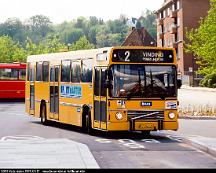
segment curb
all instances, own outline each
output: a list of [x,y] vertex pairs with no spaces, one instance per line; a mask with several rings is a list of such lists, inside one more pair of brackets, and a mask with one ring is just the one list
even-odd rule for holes
[[202,142],[192,139],[189,139],[189,137],[183,137],[183,141],[191,145],[197,149],[198,149],[215,157],[216,157],[216,147],[213,147],[207,146]]
[[187,86],[183,86],[179,89],[193,90],[194,92],[195,90],[200,91],[212,92],[216,92],[216,89],[214,88],[198,87],[191,87]]
[[179,116],[179,119],[183,119],[196,120],[216,120],[216,116]]

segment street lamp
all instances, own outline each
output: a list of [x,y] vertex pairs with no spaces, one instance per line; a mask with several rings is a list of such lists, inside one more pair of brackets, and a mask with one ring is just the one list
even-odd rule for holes
[[195,86],[195,63],[197,59],[198,58],[194,57],[192,59],[192,65],[193,71],[192,72],[193,82],[193,86]]
[[68,50],[69,52],[70,48],[71,44],[69,43],[67,44]]

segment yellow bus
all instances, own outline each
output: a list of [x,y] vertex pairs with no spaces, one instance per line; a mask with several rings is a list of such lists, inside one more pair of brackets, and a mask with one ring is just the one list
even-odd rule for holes
[[148,134],[152,131],[163,130],[178,130],[178,109],[177,90],[181,83],[177,79],[177,63],[175,50],[171,48],[148,47],[136,46],[121,46],[113,47],[65,52],[39,55],[32,55],[27,58],[26,95],[26,112],[30,115],[41,119],[42,124],[46,124],[50,120],[82,127],[90,132],[94,129],[106,131],[140,131],[144,134]]

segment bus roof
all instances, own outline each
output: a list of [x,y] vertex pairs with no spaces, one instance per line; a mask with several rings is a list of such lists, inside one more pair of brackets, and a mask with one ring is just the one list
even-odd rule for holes
[[[72,51],[66,52],[52,53],[36,55],[32,55],[28,56],[27,61],[28,62],[37,63],[35,62],[44,61],[49,61],[55,64],[56,62],[60,63],[62,59],[63,60],[74,60],[82,58],[86,59],[91,58],[96,58],[96,55],[102,53],[108,53],[108,54],[114,49],[137,49],[162,50],[170,50],[174,51],[174,48],[158,47],[140,46],[118,46],[114,47],[107,47],[95,49],[83,50]],[[109,61],[109,57],[108,55],[108,59],[107,63]],[[173,61],[176,62],[176,60]]]
[[[28,56],[27,61],[28,62],[37,62],[43,60],[49,61],[56,60],[77,59],[81,57],[82,58],[94,58],[96,55],[97,54],[105,52],[109,52],[110,51],[112,47],[107,47],[103,48],[95,49],[83,50],[71,51],[67,52],[51,53],[47,54],[33,55]],[[86,56],[87,54],[88,56],[88,57]]]

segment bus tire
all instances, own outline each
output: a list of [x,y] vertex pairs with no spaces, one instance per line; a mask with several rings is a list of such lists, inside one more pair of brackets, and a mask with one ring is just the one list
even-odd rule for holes
[[141,132],[143,136],[147,137],[150,136],[150,130],[146,130]]
[[46,108],[46,104],[43,102],[42,101],[40,108],[40,114],[41,122],[43,125],[47,125],[47,119]]

